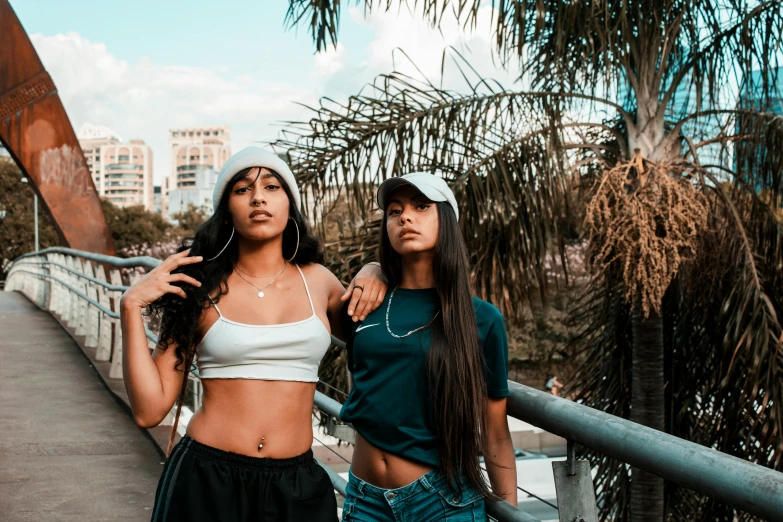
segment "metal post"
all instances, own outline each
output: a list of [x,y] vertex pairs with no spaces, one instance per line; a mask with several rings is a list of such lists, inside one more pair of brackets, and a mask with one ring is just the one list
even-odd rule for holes
[[37,194],[34,194],[34,213],[35,235],[35,252],[39,252],[39,237],[38,214],[38,198]]
[[[35,252],[39,252],[39,237],[38,214],[38,198],[37,193],[34,192],[34,228],[35,248]],[[29,183],[28,179],[24,176],[20,181],[23,183]]]
[[570,438],[567,442],[567,476],[574,476],[576,473],[575,468],[576,467],[575,460],[576,462],[575,453],[575,444]]
[[783,473],[764,467],[594,409],[517,383],[509,382],[511,394],[508,403],[509,414],[547,431],[654,474],[771,522],[783,522]]

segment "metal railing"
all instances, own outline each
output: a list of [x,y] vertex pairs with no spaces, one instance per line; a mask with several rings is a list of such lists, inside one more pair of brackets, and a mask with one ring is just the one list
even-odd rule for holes
[[[511,394],[508,403],[508,414],[566,439],[570,450],[577,443],[716,499],[725,504],[774,522],[783,522],[783,474],[775,471],[559,397],[509,381]],[[35,253],[27,254],[15,260],[6,280],[6,291],[20,291],[43,308],[55,313],[77,335],[85,335],[85,346],[96,350],[94,359],[110,362],[109,378],[122,378],[121,333],[119,322],[119,300],[122,293],[143,274],[131,269],[123,274],[122,269],[153,268],[162,261],[149,257],[124,259],[63,248],[51,248]],[[505,502],[487,504],[488,513],[498,521],[533,522],[537,519]],[[339,421],[340,403],[317,391],[314,404],[331,419]],[[193,408],[183,408],[182,434],[193,409],[199,407],[201,382],[193,374]],[[330,433],[344,440],[351,440],[352,427],[329,422]],[[323,463],[336,491],[344,496],[346,481]],[[157,340],[155,334],[147,328],[149,347],[153,350]],[[163,424],[173,424],[173,415],[168,415]],[[573,465],[573,452],[569,450],[569,466]]]
[[[67,327],[74,330],[75,336],[83,336],[86,349],[95,349],[95,360],[110,362],[109,379],[122,379],[122,343],[119,308],[120,297],[125,290],[144,275],[137,268],[149,270],[159,265],[161,260],[149,257],[120,258],[58,247],[19,256],[8,273],[6,291],[21,291],[42,308],[56,314]],[[202,388],[196,371],[189,374],[191,402],[183,406],[178,432],[184,436],[188,421],[200,404]],[[508,504],[495,506],[489,509],[496,520],[503,522],[537,522],[536,518]],[[330,417],[339,418],[340,404],[316,391],[315,404]],[[331,468],[319,461],[328,474],[336,491],[344,496],[347,482]],[[145,325],[149,349],[153,351],[159,338]],[[161,424],[172,426],[175,412],[173,408]],[[342,342],[333,337],[333,343],[344,346]]]

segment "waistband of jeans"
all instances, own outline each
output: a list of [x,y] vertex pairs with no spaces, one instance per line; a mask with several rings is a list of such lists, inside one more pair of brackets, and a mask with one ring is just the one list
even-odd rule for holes
[[362,493],[370,493],[379,496],[384,496],[388,493],[394,493],[395,496],[406,496],[415,493],[418,488],[421,487],[428,491],[433,492],[439,489],[439,484],[441,476],[437,468],[432,470],[410,483],[400,487],[391,489],[381,488],[373,485],[356,476],[349,470],[349,481],[353,480],[356,488]]
[[313,453],[311,449],[304,453],[295,457],[285,458],[252,457],[222,450],[199,442],[186,435],[181,438],[180,445],[190,441],[189,449],[196,458],[202,458],[224,463],[229,463],[237,466],[260,469],[278,470],[294,468],[314,462]]

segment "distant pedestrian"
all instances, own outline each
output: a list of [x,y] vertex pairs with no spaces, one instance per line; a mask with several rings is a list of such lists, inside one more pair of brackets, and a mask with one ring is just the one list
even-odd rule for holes
[[560,396],[560,389],[564,387],[564,384],[558,380],[556,374],[548,376],[544,386],[547,391],[556,396]]

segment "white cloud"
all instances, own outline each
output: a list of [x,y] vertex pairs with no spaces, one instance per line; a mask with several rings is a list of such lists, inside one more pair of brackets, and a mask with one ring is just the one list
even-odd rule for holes
[[330,46],[325,50],[317,53],[314,60],[315,65],[314,76],[319,77],[330,77],[345,68],[345,49],[342,43],[338,43],[336,47]]
[[312,89],[280,82],[258,81],[247,75],[229,79],[208,68],[157,65],[148,58],[143,58],[136,64],[131,64],[112,55],[104,44],[87,40],[77,33],[50,35],[33,34],[30,38],[54,81],[73,126],[78,129],[84,123],[106,125],[127,139],[143,139],[152,147],[155,161],[154,169],[156,184],[166,175],[169,163],[168,144],[168,129],[188,125],[228,124],[232,129],[232,150],[237,150],[258,140],[272,140],[278,133],[277,121],[301,118],[303,111],[295,102],[312,104],[318,97]]
[[[368,47],[366,60],[363,65],[377,74],[396,70],[419,77],[419,70],[431,81],[437,84],[442,81],[444,87],[464,91],[465,87],[464,79],[450,57],[456,57],[454,50],[458,51],[482,77],[496,79],[508,88],[519,76],[519,68],[515,65],[506,70],[501,67],[497,58],[493,56],[492,32],[493,28],[493,9],[489,6],[480,8],[475,30],[467,30],[453,17],[446,15],[439,28],[431,28],[421,13],[412,13],[406,9],[393,9],[387,13],[378,8],[367,17],[361,7],[349,8],[349,17],[355,23],[375,30],[375,37]],[[445,74],[441,77],[444,50],[447,52]]]
[[377,10],[367,17],[361,8],[349,9],[349,21],[372,31],[375,38],[362,49],[347,49],[341,44],[322,53],[303,57],[301,67],[309,68],[312,81],[301,85],[273,71],[260,70],[231,77],[225,67],[212,68],[159,64],[147,56],[132,64],[112,54],[105,44],[91,41],[74,32],[49,36],[34,33],[31,38],[44,64],[54,81],[73,125],[77,129],[84,123],[106,125],[127,139],[144,139],[154,151],[156,183],[160,183],[169,167],[168,129],[190,125],[225,124],[231,126],[234,151],[255,142],[273,140],[280,130],[277,122],[306,119],[311,115],[298,104],[314,106],[321,95],[344,101],[379,75],[397,69],[416,76],[416,69],[398,49],[402,49],[431,82],[462,92],[468,91],[457,67],[447,61],[446,74],[441,79],[441,63],[444,49],[450,46],[459,50],[483,77],[498,79],[508,88],[518,76],[517,70],[506,71],[493,64],[491,7],[481,9],[476,31],[467,32],[453,19],[444,21],[440,30],[430,28],[422,16],[395,9],[388,13]]

